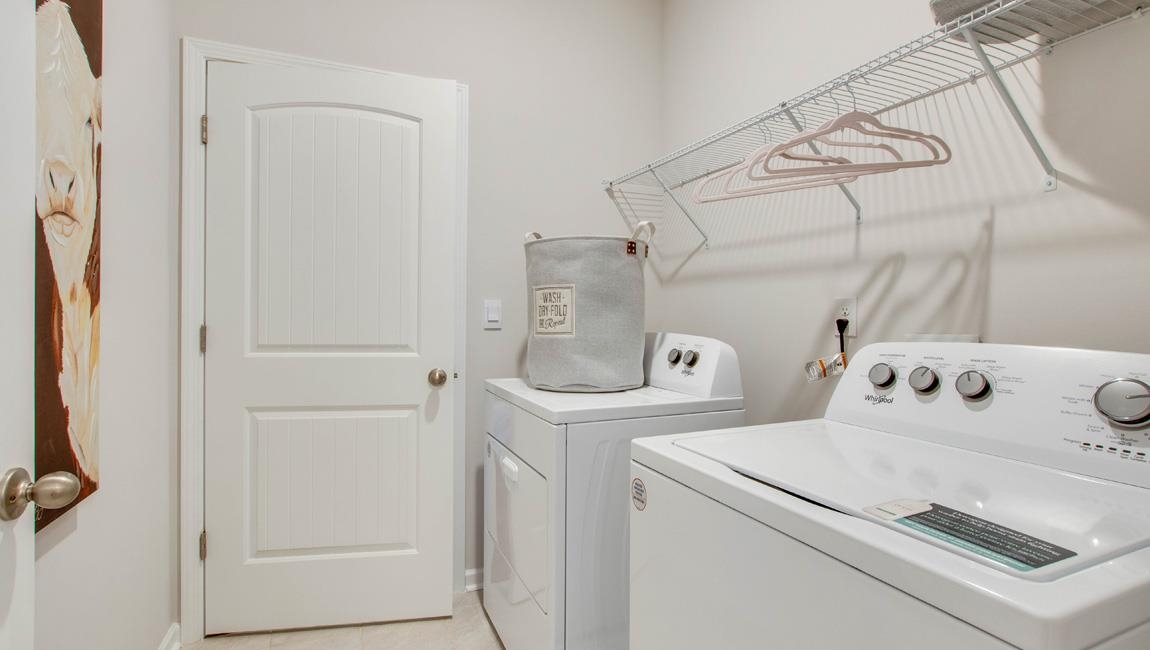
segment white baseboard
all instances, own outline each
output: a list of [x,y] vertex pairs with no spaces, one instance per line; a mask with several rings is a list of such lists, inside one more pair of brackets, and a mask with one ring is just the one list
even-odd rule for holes
[[158,646],[158,650],[180,650],[181,646],[180,637],[180,627],[178,623],[172,623],[163,639]]
[[483,568],[476,568],[468,569],[465,571],[464,582],[464,591],[469,592],[476,591],[482,589],[483,585]]

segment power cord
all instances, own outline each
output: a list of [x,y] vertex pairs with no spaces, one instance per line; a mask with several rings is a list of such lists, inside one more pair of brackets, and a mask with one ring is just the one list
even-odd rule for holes
[[844,318],[836,319],[836,324],[840,346],[840,351],[844,369],[847,365],[847,361],[845,337],[845,333],[849,324],[849,320]]

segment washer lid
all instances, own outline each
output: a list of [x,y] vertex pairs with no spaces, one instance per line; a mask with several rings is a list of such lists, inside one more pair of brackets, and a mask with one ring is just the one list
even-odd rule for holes
[[742,397],[702,398],[674,391],[647,386],[627,391],[608,393],[564,393],[540,390],[530,387],[522,378],[490,379],[486,381],[487,391],[508,401],[553,424],[561,424],[676,415],[743,409]]
[[1037,581],[1052,580],[1150,545],[1150,490],[831,421],[820,420],[677,439],[674,445],[716,461],[743,475],[818,504],[886,527],[1021,578]]

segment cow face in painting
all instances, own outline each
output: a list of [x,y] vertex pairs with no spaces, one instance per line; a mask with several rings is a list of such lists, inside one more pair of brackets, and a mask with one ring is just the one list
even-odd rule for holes
[[100,113],[101,101],[100,82],[93,75],[82,43],[70,16],[68,6],[58,0],[48,0],[37,10],[37,96],[38,100],[37,139],[38,168],[36,209],[45,231],[60,294],[66,300],[73,283],[82,283],[93,236],[97,207],[97,162],[101,136]]
[[36,211],[47,246],[57,298],[52,333],[60,399],[66,412],[68,445],[85,485],[96,485],[99,476],[97,399],[99,354],[98,252],[99,170],[101,135],[101,82],[94,76],[84,45],[73,22],[69,6],[58,0],[47,0],[37,8],[36,25],[37,51],[37,172]]

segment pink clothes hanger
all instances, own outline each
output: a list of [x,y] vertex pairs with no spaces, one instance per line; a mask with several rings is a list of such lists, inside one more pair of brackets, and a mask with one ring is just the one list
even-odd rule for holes
[[[763,153],[771,151],[776,145],[766,142],[738,164],[724,168],[706,177],[696,184],[692,193],[692,200],[697,203],[705,203],[743,196],[774,193],[799,189],[851,182],[857,177],[838,175],[831,177],[765,184],[753,187],[731,189],[731,182],[748,169],[748,161]],[[791,152],[781,152],[780,157],[797,160],[826,163],[829,167],[851,163],[847,158],[817,154],[798,154]],[[722,185],[717,194],[708,195],[706,190],[721,180]]]
[[[815,131],[805,131],[788,141],[777,145],[764,144],[749,155],[743,162],[705,177],[694,188],[691,199],[699,204],[741,197],[767,194],[854,182],[858,177],[908,168],[944,164],[952,158],[949,146],[938,137],[911,130],[884,125],[876,118],[862,111],[852,111],[826,122]],[[820,154],[800,154],[791,150],[809,142],[818,142],[831,146],[879,149],[890,155],[894,161],[870,163],[855,163],[843,157]],[[850,129],[869,137],[902,140],[921,144],[929,153],[930,159],[906,161],[898,150],[884,143],[840,141],[830,137],[834,132]],[[817,163],[806,167],[775,169],[767,165],[776,158]],[[774,181],[741,187],[732,187],[737,180]],[[763,172],[754,174],[753,169],[761,164]]]
[[[750,180],[763,180],[827,174],[827,165],[814,165],[801,168],[772,168],[769,163],[777,157],[789,158],[789,149],[815,141],[838,145],[838,141],[828,141],[830,135],[841,130],[850,129],[870,137],[894,139],[915,142],[924,146],[930,153],[930,159],[906,161],[889,144],[877,146],[895,154],[896,161],[834,165],[834,173],[847,172],[882,172],[908,168],[929,166],[948,163],[951,158],[950,148],[941,138],[908,129],[886,126],[869,114],[859,111],[852,111],[830,121],[815,131],[805,132],[766,151],[761,147],[748,160],[747,175]],[[763,168],[761,172],[754,171],[759,167]]]
[[[731,189],[730,185],[734,178],[745,171],[747,167],[745,162],[736,166],[709,176],[697,183],[692,194],[692,200],[697,203],[707,203],[747,196],[762,195],[853,182],[858,176],[867,174],[831,174],[793,179],[785,179],[770,183],[761,183],[748,187]],[[718,191],[708,194],[708,190],[714,187]]]

